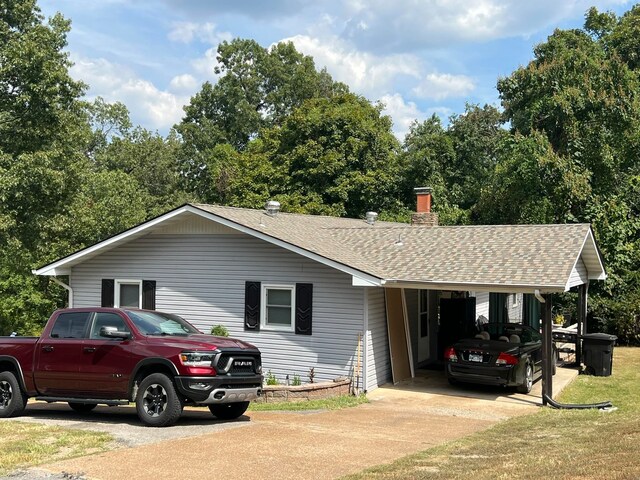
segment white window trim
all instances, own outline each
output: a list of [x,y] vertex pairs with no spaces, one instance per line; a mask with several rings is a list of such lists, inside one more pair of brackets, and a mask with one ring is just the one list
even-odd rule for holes
[[[295,285],[279,284],[262,284],[261,288],[260,317],[260,328],[266,330],[293,332],[295,331]],[[266,314],[267,308],[267,291],[271,289],[290,290],[291,292],[291,323],[290,327],[271,324],[267,324]]]
[[142,294],[143,296],[142,287],[142,280],[132,279],[114,279],[114,308],[121,308],[120,303],[120,285],[138,285],[139,289],[138,308],[142,308]]

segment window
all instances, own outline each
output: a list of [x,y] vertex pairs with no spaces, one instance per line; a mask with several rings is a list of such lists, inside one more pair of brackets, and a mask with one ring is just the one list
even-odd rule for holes
[[114,313],[99,312],[95,315],[92,326],[90,336],[91,339],[97,339],[106,340],[109,338],[100,336],[100,329],[103,327],[115,327],[117,331],[122,331],[130,333],[130,329],[126,325],[122,317]]
[[63,313],[58,316],[52,329],[50,335],[51,338],[72,338],[82,339],[85,335],[85,331],[90,314],[90,312],[75,312],[71,313]]
[[134,308],[142,308],[142,280],[115,280],[115,291],[114,306],[121,308],[127,307]]
[[429,290],[419,290],[419,310],[420,332],[420,336],[423,338],[428,336],[428,318],[429,320],[428,311],[428,302]]
[[295,286],[279,285],[263,285],[262,291],[261,326],[267,329],[290,331],[294,331],[295,323],[294,317],[295,307]]

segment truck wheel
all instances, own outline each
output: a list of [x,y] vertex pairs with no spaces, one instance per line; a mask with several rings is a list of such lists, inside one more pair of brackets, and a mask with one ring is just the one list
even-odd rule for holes
[[10,417],[19,415],[26,407],[27,398],[23,393],[16,377],[13,372],[0,372],[0,418]]
[[526,363],[525,372],[524,376],[523,383],[516,388],[519,393],[527,394],[531,392],[533,383],[533,369],[530,363]]
[[209,405],[209,409],[213,415],[222,420],[232,420],[237,418],[244,414],[249,406],[250,402],[235,402],[237,403],[217,404],[213,405]]
[[91,411],[98,406],[96,405],[98,404],[89,404],[81,403],[69,402],[69,407],[73,409],[75,411],[79,413],[87,413]]
[[182,411],[182,404],[176,392],[175,387],[171,379],[166,375],[159,373],[155,373],[144,378],[140,384],[136,398],[136,409],[139,417],[142,422],[149,426],[160,427],[170,426],[176,422],[180,416]]

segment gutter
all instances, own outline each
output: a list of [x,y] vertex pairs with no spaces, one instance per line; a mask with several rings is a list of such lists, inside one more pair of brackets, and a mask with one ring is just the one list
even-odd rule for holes
[[[73,294],[73,289],[67,284],[63,282],[56,277],[54,276],[49,277],[57,284],[64,288],[64,289],[68,291],[68,308],[73,308],[73,299],[74,301]],[[32,270],[32,274],[33,272],[35,275],[36,270]]]

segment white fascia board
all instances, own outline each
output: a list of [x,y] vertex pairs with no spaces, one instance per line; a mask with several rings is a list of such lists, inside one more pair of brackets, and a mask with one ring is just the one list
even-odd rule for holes
[[[588,280],[605,280],[607,277],[602,260],[594,239],[591,228],[589,228],[576,259],[570,272],[572,272],[577,269],[578,262],[581,260],[583,252],[589,240],[593,249],[598,262],[599,270],[595,276],[593,274],[585,263],[585,267],[587,270],[587,276]],[[569,291],[574,285],[570,285],[570,279],[568,279],[564,291]]]
[[127,238],[142,232],[179,215],[186,213],[191,213],[275,245],[320,263],[358,278],[362,281],[367,282],[367,286],[380,286],[380,279],[376,277],[347,266],[263,233],[199,208],[187,204],[185,205],[130,229],[117,235],[36,270],[32,272],[37,275],[60,275],[61,268],[65,268],[66,274],[70,273],[69,263],[76,263],[84,257],[122,241]]
[[352,276],[352,285],[354,286],[373,287],[378,287],[383,285],[385,281],[378,279],[376,280],[378,281],[371,281],[363,278],[359,276]]
[[389,279],[384,282],[384,287],[395,288],[405,288],[418,289],[439,290],[462,291],[487,292],[498,293],[534,293],[535,289],[543,293],[557,293],[566,291],[563,285],[542,285],[514,284],[510,285],[500,284],[490,284],[474,282],[457,282],[453,283],[444,281],[415,281],[398,279],[394,280]]
[[189,211],[194,207],[185,205],[162,215],[107,239],[47,265],[32,271],[36,275],[50,276],[65,275],[70,274],[71,270],[69,264],[75,264],[84,257],[106,248],[127,238],[142,232],[170,219]]

